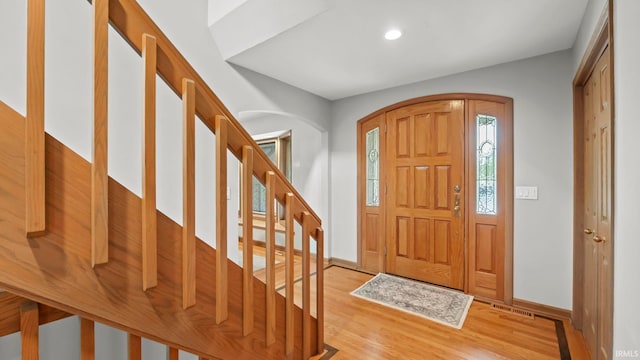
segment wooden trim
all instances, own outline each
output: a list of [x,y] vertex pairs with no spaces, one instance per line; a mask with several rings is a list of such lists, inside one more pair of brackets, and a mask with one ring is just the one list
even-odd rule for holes
[[[324,260],[322,264],[316,263],[316,303],[317,309],[316,313],[317,325],[317,332],[316,330],[317,339],[316,343],[317,347],[317,354],[323,353],[324,349]],[[316,235],[317,247],[316,251],[317,259],[324,259],[324,231],[320,228],[316,228]]]
[[525,300],[514,298],[512,305],[513,307],[532,312],[537,315],[539,315],[554,319],[561,320],[566,320],[570,319],[572,311],[551,306]]
[[20,307],[20,321],[22,360],[39,360],[39,324],[38,305],[34,302],[29,301],[24,303]]
[[[177,95],[181,96],[181,83],[183,78],[193,79],[196,85],[196,114],[210,130],[215,131],[215,117],[220,115],[229,119],[228,149],[240,160],[243,145],[251,145],[255,150],[258,146],[251,136],[224,105],[188,62],[135,0],[109,0],[109,14],[112,26],[124,37],[139,54],[142,48],[141,44],[142,34],[147,33],[157,38],[158,49],[158,72],[163,78],[167,84]],[[297,220],[301,222],[301,212],[308,211],[312,216],[314,223],[311,230],[321,226],[321,220],[287,179],[284,175],[263,152],[257,152],[254,161],[254,175],[263,183],[265,171],[273,171],[276,175],[276,190],[278,202],[284,203],[284,198],[287,193],[291,193],[295,195],[294,208]]]
[[[8,292],[0,292],[0,337],[15,333],[20,331],[20,306],[27,301],[26,299]],[[40,304],[38,313],[40,325],[59,320],[73,315],[55,308]]]
[[375,117],[400,108],[425,102],[448,100],[479,100],[499,102],[503,103],[511,98],[498,95],[492,95],[476,93],[460,93],[450,93],[430,95],[405,100],[389,105],[373,112],[359,120],[358,123],[363,122]]
[[267,346],[275,342],[276,322],[276,293],[275,289],[276,285],[275,278],[275,190],[275,175],[272,171],[268,171],[266,175],[266,216],[265,220],[266,228],[266,308],[265,341]]
[[154,37],[144,33],[142,55],[144,67],[143,92],[143,141],[142,208],[142,260],[143,290],[157,286],[157,234],[156,201],[156,52],[156,41]]
[[26,220],[25,227],[27,236],[37,236],[44,233],[46,224],[45,217],[45,136],[44,113],[44,84],[45,78],[44,74],[45,48],[44,44],[45,38],[45,0],[28,0],[27,5],[27,89],[26,105],[27,109],[25,141],[25,184],[26,206]]
[[81,360],[95,360],[95,331],[94,322],[85,318],[81,318],[81,328],[80,332],[81,336]]
[[355,270],[362,271],[364,270],[360,270],[357,263],[352,261],[342,259],[333,257],[328,258],[328,264],[337,266],[352,270]]
[[170,360],[179,360],[179,349],[172,347],[168,347],[167,350],[167,359]]
[[128,334],[128,360],[141,360],[142,358],[141,337],[136,335],[130,334]]
[[505,159],[504,179],[505,207],[504,229],[505,233],[504,249],[503,300],[507,305],[513,304],[513,292],[514,282],[513,278],[514,268],[513,263],[514,253],[514,155],[513,99],[507,98],[505,102],[505,120],[503,124],[503,131],[508,133],[509,136],[502,137],[503,145],[506,149],[502,154]]
[[108,36],[109,14],[109,0],[93,0],[93,11],[94,31],[93,35],[94,45],[94,117],[92,167],[91,177],[92,181],[92,205],[91,209],[92,229],[92,266],[108,262],[108,179]]
[[[614,121],[615,98],[613,93],[614,85],[613,59],[612,18],[612,10],[610,6],[605,8],[602,13],[583,56],[573,80],[573,134],[574,176],[573,233],[573,297],[571,320],[572,324],[576,329],[581,330],[583,325],[584,289],[584,253],[585,249],[583,238],[584,221],[582,213],[584,208],[584,113],[584,87],[604,50],[609,46],[611,60],[610,65],[612,73],[611,80],[611,97],[612,125]],[[612,126],[612,141],[614,135]],[[612,202],[612,213],[614,207]],[[614,165],[612,161],[612,170]],[[611,221],[613,222],[613,213]]]
[[285,258],[285,280],[286,278],[285,302],[286,306],[285,311],[285,355],[289,358],[294,354],[294,333],[295,329],[294,322],[294,288],[295,284],[294,279],[294,228],[294,194],[288,193],[285,198],[285,226],[286,230],[285,241],[285,247],[286,251]]
[[[252,244],[253,233],[252,218],[253,209],[252,200],[253,169],[254,149],[248,145],[243,147],[242,160],[242,204],[243,218],[245,222],[245,226],[243,226],[243,238],[248,240]],[[245,246],[242,251],[243,255],[243,335],[246,336],[252,332],[254,327],[253,300],[253,246]]]
[[302,218],[302,246],[303,250],[302,263],[302,289],[303,331],[303,344],[302,342],[303,359],[308,359],[311,355],[311,323],[310,304],[311,294],[310,290],[311,286],[310,263],[310,240],[308,227],[310,222],[309,220],[310,214],[304,212]]
[[191,80],[187,79],[183,79],[183,95],[182,99],[183,103],[183,222],[182,253],[182,290],[183,308],[186,309],[194,305],[196,301],[196,275],[195,271],[196,267],[195,238],[195,83]]
[[215,274],[216,278],[215,282],[216,290],[216,323],[220,324],[228,318],[228,293],[227,242],[227,156],[228,137],[227,119],[221,116],[216,116],[215,122],[216,144],[216,269]]

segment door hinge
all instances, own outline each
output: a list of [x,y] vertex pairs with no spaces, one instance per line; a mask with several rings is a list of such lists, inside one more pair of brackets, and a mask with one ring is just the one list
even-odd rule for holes
[[387,256],[387,247],[385,244],[384,249],[384,256]]
[[388,186],[389,185],[385,184],[385,191],[384,189],[385,195],[387,195],[388,191]]

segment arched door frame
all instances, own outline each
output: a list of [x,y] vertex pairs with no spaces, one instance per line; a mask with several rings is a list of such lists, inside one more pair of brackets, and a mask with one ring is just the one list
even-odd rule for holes
[[[358,164],[357,172],[358,178],[358,214],[357,218],[358,250],[358,268],[365,271],[362,267],[363,257],[363,236],[362,231],[365,196],[364,185],[366,180],[365,166],[363,158],[364,139],[362,134],[363,124],[378,117],[383,135],[386,126],[385,115],[386,113],[400,108],[425,102],[448,100],[465,100],[465,129],[469,129],[472,124],[471,114],[469,112],[469,102],[475,100],[499,103],[504,105],[504,118],[500,125],[499,136],[501,145],[499,156],[505,157],[502,163],[504,178],[500,187],[504,201],[504,263],[503,298],[497,300],[511,305],[513,301],[513,201],[514,197],[513,168],[513,99],[502,96],[472,93],[447,93],[414,98],[402,101],[382,108],[360,119],[357,124],[358,130],[357,140]],[[469,232],[469,213],[471,207],[467,206],[465,216],[465,292],[469,292],[468,273],[469,256],[467,235]],[[470,163],[473,143],[465,130],[465,184],[470,184],[468,173],[469,166],[475,163]],[[378,252],[379,259],[378,272],[385,272],[384,266],[386,255],[386,249],[381,246]],[[469,191],[465,191],[465,204],[470,204],[468,197]],[[380,163],[381,173],[385,173],[384,164]],[[382,147],[384,148],[384,136],[381,136]],[[384,199],[381,203],[381,208],[385,207]],[[486,299],[495,302],[497,299]],[[381,192],[385,190],[381,184]]]

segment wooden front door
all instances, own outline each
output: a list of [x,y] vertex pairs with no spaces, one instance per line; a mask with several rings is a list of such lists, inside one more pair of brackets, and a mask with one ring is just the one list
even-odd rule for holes
[[611,173],[612,146],[611,127],[611,93],[609,53],[608,48],[602,55],[584,88],[583,92],[585,125],[584,142],[584,206],[583,219],[585,227],[584,232],[584,287],[583,332],[593,359],[609,359],[612,346],[612,269],[611,262],[612,256],[611,221]]
[[462,290],[464,283],[464,167],[464,100],[426,102],[407,106],[386,113],[387,129],[387,200],[386,205],[387,272]]

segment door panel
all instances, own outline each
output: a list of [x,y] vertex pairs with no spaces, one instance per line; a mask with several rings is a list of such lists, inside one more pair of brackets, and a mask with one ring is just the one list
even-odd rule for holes
[[[459,289],[463,289],[464,271],[464,221],[463,216],[464,198],[460,192],[464,187],[464,102],[456,100],[428,102],[404,107],[387,113],[387,142],[388,148],[386,165],[389,170],[387,180],[389,188],[387,203],[387,237],[388,241],[387,272]],[[459,211],[454,211],[454,200],[457,195]],[[453,191],[456,185],[459,193]]]
[[469,102],[469,118],[468,135],[472,140],[469,145],[468,175],[470,180],[468,186],[469,201],[468,212],[469,225],[468,230],[469,248],[468,283],[469,292],[482,297],[504,301],[505,276],[506,266],[504,259],[506,251],[505,247],[507,233],[506,214],[510,208],[509,199],[514,198],[509,193],[509,175],[507,171],[509,161],[506,150],[509,130],[506,119],[508,110],[504,104],[488,101],[474,100]]
[[598,281],[597,297],[598,351],[598,359],[609,359],[612,347],[612,315],[613,311],[612,298],[613,270],[611,265],[612,251],[610,213],[611,215],[611,176],[612,172],[611,163],[612,156],[611,137],[610,79],[609,50],[607,49],[601,57],[596,66],[595,70],[598,74],[597,93],[597,110],[595,115],[596,137],[596,144],[595,148],[597,165],[597,174],[594,186],[597,196],[598,212],[597,210],[596,236],[591,241],[602,240],[596,243],[598,247],[598,259],[597,263]]
[[611,215],[611,176],[612,172],[611,163],[612,156],[611,127],[609,50],[607,49],[598,61],[594,70],[584,87],[583,94],[585,131],[584,138],[584,204],[583,221],[585,226],[583,315],[583,334],[592,358],[597,359],[610,359],[612,344],[612,268],[611,264],[612,248],[610,219]]
[[385,118],[384,114],[358,124],[358,171],[359,175],[358,184],[359,207],[358,218],[358,228],[360,259],[361,269],[372,272],[384,272],[384,253],[385,249],[384,238],[385,221],[384,210],[385,200],[383,183],[384,177],[384,166],[380,163],[385,153],[385,145],[384,126]]

